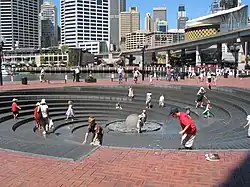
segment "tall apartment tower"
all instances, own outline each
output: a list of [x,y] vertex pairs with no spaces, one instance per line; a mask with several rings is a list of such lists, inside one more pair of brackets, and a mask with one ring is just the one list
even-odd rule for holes
[[58,45],[58,32],[57,13],[57,9],[56,5],[52,2],[46,2],[41,5],[41,11],[39,15],[40,20],[39,21],[40,26],[39,27],[39,47],[44,48],[45,48]]
[[121,12],[120,15],[120,35],[120,45],[125,44],[126,36],[127,34],[140,30],[140,14],[137,7],[130,7],[129,12]]
[[120,18],[119,16],[121,12],[125,12],[126,10],[126,0],[112,0],[108,1],[110,2],[110,42],[111,46],[110,49],[112,50],[116,50],[118,48],[119,44],[119,32]]
[[145,31],[147,32],[151,32],[152,30],[152,18],[150,13],[147,13],[145,19]]
[[157,32],[158,25],[159,23],[157,22],[161,21],[159,22],[165,21],[166,23],[167,19],[167,11],[166,7],[154,7],[153,10],[153,31]]
[[16,47],[23,48],[38,48],[39,42],[38,19],[39,21],[39,0],[20,0],[16,1],[12,0],[0,0],[0,36],[4,37],[6,41],[5,46],[5,50],[11,50]]
[[166,21],[167,19],[167,8],[165,7],[157,7],[153,8],[153,21],[155,22],[157,19],[161,21]]
[[188,18],[186,14],[185,5],[181,4],[182,5],[179,5],[178,9],[177,24],[177,29],[185,29],[186,23],[188,20]]
[[79,1],[73,0],[74,1],[65,0],[61,0],[60,7],[61,5],[61,43],[69,46],[70,47],[75,47],[82,48],[86,49],[95,54],[99,53],[101,49],[108,47],[109,43],[109,30],[110,26],[109,19],[109,0],[83,0]]

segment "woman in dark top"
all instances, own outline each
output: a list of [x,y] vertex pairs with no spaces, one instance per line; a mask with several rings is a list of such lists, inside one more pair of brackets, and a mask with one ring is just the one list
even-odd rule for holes
[[90,132],[91,133],[93,134],[91,144],[96,144],[96,142],[100,142],[97,144],[102,145],[103,135],[103,128],[99,125],[97,125],[97,124],[94,117],[89,117],[88,122],[89,126],[88,124],[88,130],[85,135],[85,139],[83,143],[84,144],[86,143]]

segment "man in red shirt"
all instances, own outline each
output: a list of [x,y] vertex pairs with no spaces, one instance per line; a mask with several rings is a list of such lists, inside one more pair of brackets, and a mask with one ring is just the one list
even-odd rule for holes
[[[182,131],[179,132],[180,135],[182,135],[181,141],[181,145],[185,148],[183,149],[187,149],[191,150],[193,145],[194,140],[196,136],[197,130],[196,126],[194,122],[191,118],[192,117],[188,116],[185,112],[178,112],[180,111],[176,108],[172,108],[174,109],[171,109],[170,116],[171,114],[174,118],[178,118],[180,122],[181,128],[182,126]],[[181,147],[180,149],[182,149]]]
[[19,114],[19,110],[22,109],[17,105],[16,101],[18,100],[14,98],[12,101],[12,104],[11,109],[13,114],[14,120],[16,120]]

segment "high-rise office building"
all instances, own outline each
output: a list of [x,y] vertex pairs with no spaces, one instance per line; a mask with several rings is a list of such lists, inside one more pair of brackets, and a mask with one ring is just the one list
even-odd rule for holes
[[126,35],[133,32],[140,30],[140,14],[137,7],[130,7],[129,12],[121,12],[120,15],[120,35],[120,45],[125,44],[126,39]]
[[41,10],[41,5],[43,4],[44,0],[39,0],[39,14]]
[[168,29],[168,25],[167,21],[162,20],[158,20],[158,18],[155,23],[156,29],[155,28],[156,32],[161,32],[166,33]]
[[158,20],[162,20],[166,21],[167,19],[167,8],[165,7],[156,7],[154,8],[153,9],[153,19],[154,23],[158,18]]
[[177,28],[180,29],[185,29],[186,23],[188,20],[188,18],[186,14],[185,5],[181,4],[180,6],[179,4],[178,11],[177,24]]
[[70,47],[80,47],[88,50],[93,53],[97,54],[103,51],[101,50],[106,50],[109,45],[109,27],[110,29],[109,20],[109,0],[78,0],[77,3],[75,1],[61,0],[61,43],[69,46]]
[[6,41],[5,45],[5,49],[8,50],[14,49],[15,47],[24,48],[38,48],[39,40],[38,24],[39,16],[39,0],[22,0],[16,1],[4,0],[0,0],[0,36],[4,37]]
[[41,5],[41,11],[39,15],[40,21],[39,19],[40,24],[39,29],[39,47],[44,48],[58,45],[58,33],[57,14],[57,9],[55,4],[51,2],[46,2]]
[[120,20],[119,16],[121,12],[125,12],[126,10],[126,0],[111,0],[109,1],[110,3],[110,43],[112,47],[113,50],[116,50],[118,48],[119,44],[119,28]]
[[147,32],[151,32],[152,30],[152,18],[150,13],[147,13],[145,19],[145,31]]

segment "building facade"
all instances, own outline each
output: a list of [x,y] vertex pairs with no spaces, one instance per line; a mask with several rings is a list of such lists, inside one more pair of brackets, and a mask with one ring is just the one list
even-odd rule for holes
[[110,5],[110,45],[111,43],[110,50],[112,51],[116,51],[119,47],[119,32],[120,18],[119,16],[121,12],[126,12],[126,0],[111,0],[109,1]]
[[141,48],[144,46],[145,42],[145,37],[147,33],[148,32],[142,31],[136,31],[131,33],[130,33],[126,35],[126,43],[125,41],[126,46],[126,50],[129,50]]
[[155,31],[157,32],[161,32],[166,33],[168,30],[168,25],[167,21],[161,20],[156,20],[155,25]]
[[149,45],[147,46],[154,47],[163,46],[172,43],[177,43],[183,41],[184,41],[185,37],[184,30],[181,30],[171,29],[167,31],[169,32],[155,32],[147,33],[145,36],[145,42]]
[[153,9],[153,19],[154,23],[158,18],[158,20],[162,20],[166,21],[167,19],[167,8],[165,7],[156,7],[154,8]]
[[178,10],[177,25],[177,29],[185,29],[186,23],[188,20],[188,18],[186,14],[185,6],[183,5],[179,5]]
[[40,18],[39,23],[40,21],[39,34],[39,47],[41,48],[45,48],[55,46],[59,45],[58,44],[58,32],[57,13],[57,9],[55,4],[51,2],[46,2],[41,5],[41,11],[39,15]]
[[145,31],[147,32],[151,32],[152,30],[152,18],[150,13],[147,13],[145,19]]
[[130,33],[132,33],[136,31],[140,30],[140,13],[138,11],[137,7],[130,7],[129,12],[121,12],[120,15],[120,25],[119,29],[120,41],[120,46],[124,45],[126,41],[126,35]]
[[[101,42],[105,42],[108,48],[110,42],[109,41],[110,28],[109,17],[109,0],[78,0],[76,3],[76,0],[71,1],[65,0],[61,0],[61,43],[70,47],[74,47],[87,46],[84,44],[90,43],[97,42],[95,43]],[[96,51],[96,48],[92,48],[93,45],[90,45],[89,48],[85,48],[90,51]]]
[[39,6],[40,0],[22,0],[16,1],[4,0],[0,0],[0,35],[5,38],[6,41],[4,49],[7,50],[11,50],[15,48],[38,48],[39,44],[39,33],[38,29],[39,25]]

